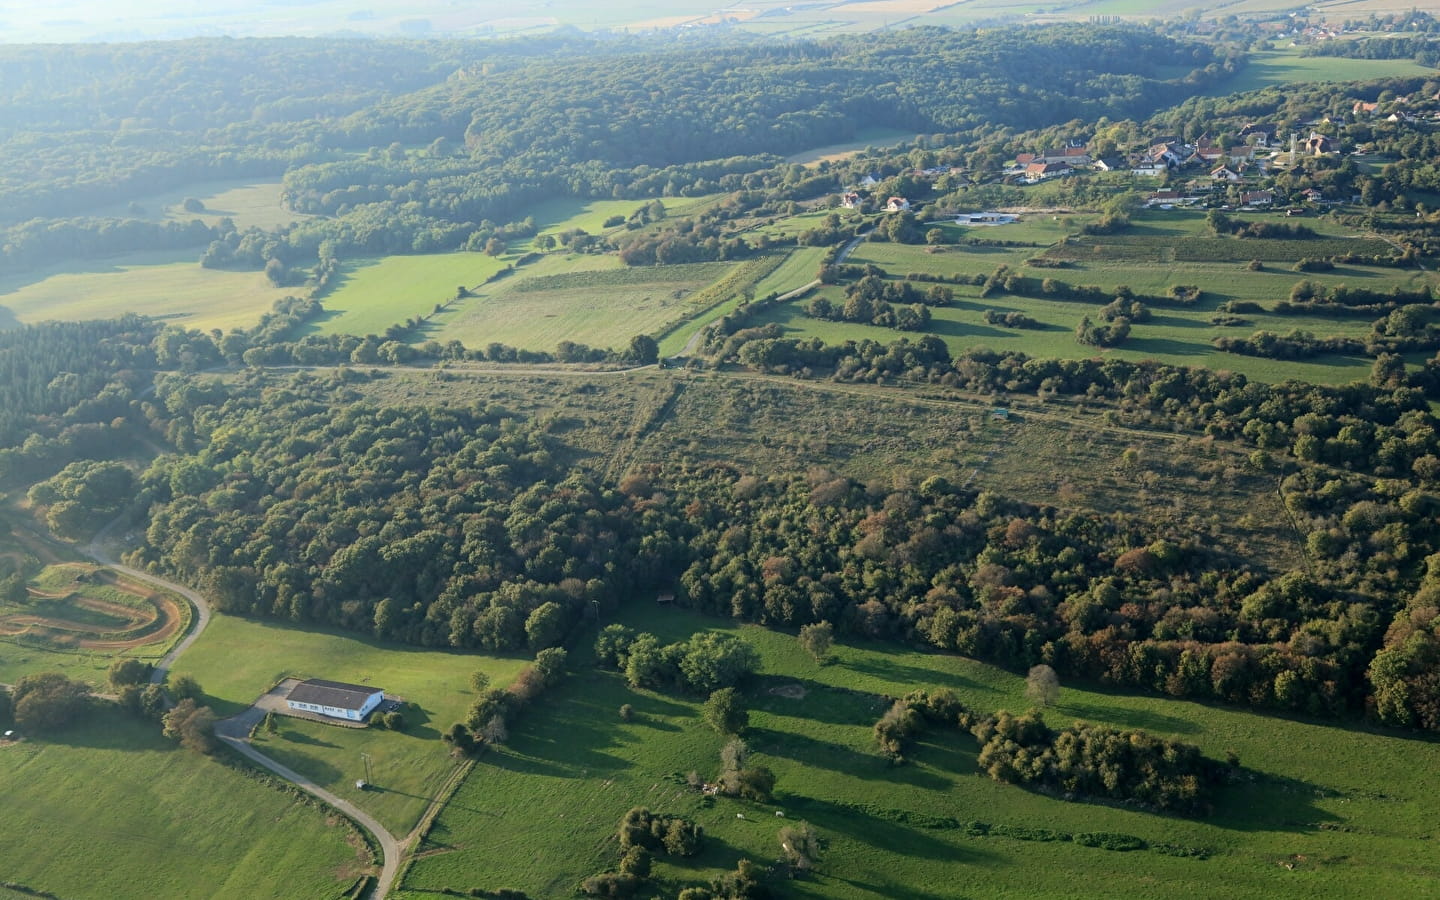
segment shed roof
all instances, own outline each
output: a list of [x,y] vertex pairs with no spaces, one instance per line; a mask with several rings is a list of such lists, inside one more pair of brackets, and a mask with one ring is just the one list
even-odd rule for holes
[[360,710],[371,696],[381,691],[380,688],[336,682],[319,679],[311,679],[299,683],[291,691],[287,699],[294,701],[335,708]]

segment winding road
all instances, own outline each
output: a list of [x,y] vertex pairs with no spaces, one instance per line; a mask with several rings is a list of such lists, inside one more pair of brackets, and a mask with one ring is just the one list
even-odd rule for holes
[[[371,815],[257,750],[249,742],[249,733],[266,712],[257,703],[241,714],[216,723],[216,735],[228,745],[255,763],[338,809],[371,834],[382,850],[383,864],[370,895],[371,900],[384,900],[398,875],[408,838],[401,842]],[[120,519],[116,519],[99,532],[81,551],[95,562],[136,579],[183,596],[193,604],[195,615],[191,629],[155,666],[151,681],[156,684],[163,683],[177,658],[197,640],[211,621],[212,615],[210,604],[203,596],[184,586],[120,563],[105,549],[104,540]]]

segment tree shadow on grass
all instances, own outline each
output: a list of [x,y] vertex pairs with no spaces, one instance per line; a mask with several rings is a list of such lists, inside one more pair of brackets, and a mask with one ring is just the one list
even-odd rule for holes
[[841,663],[845,668],[893,683],[903,693],[918,689],[950,688],[959,690],[998,693],[994,688],[976,682],[953,673],[941,670],[917,667],[882,657],[869,656],[861,659],[844,658]]
[[1068,701],[1063,690],[1058,704],[1043,711],[1052,724],[1061,724],[1070,718],[1076,718],[1091,722],[1101,722],[1114,723],[1120,727],[1142,729],[1155,734],[1197,734],[1201,729],[1192,721],[1150,710],[1108,706],[1082,701]]
[[951,787],[950,781],[922,768],[904,765],[894,765],[878,753],[866,753],[839,743],[793,733],[761,728],[747,729],[744,738],[753,751],[773,756],[789,758],[807,765],[868,780],[905,784],[924,789],[943,790]]
[[1214,813],[1204,821],[1217,827],[1234,831],[1314,831],[1342,821],[1342,817],[1317,807],[1315,801],[1340,795],[1336,792],[1303,780],[1240,768],[1233,773],[1231,782],[1216,792]]
[[280,731],[279,737],[290,743],[301,745],[338,749],[339,745],[295,730],[285,729]]
[[[784,799],[788,817],[807,821],[818,829],[846,835],[851,839],[887,852],[931,859],[948,859],[955,862],[982,862],[993,855],[970,846],[959,847],[933,836],[943,833],[896,822],[867,814],[863,811],[816,798],[793,796]],[[824,868],[824,856],[819,867]]]

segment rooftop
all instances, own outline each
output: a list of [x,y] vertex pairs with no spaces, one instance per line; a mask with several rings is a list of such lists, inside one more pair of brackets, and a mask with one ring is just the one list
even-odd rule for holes
[[299,683],[291,691],[287,699],[298,702],[345,709],[361,709],[368,698],[381,690],[376,687],[350,684],[318,679],[311,679]]

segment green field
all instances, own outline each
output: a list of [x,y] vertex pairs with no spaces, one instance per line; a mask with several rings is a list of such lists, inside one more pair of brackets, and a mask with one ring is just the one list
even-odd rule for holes
[[[1432,71],[1411,60],[1375,60],[1332,57],[1301,57],[1293,47],[1277,50],[1251,51],[1247,65],[1232,79],[1220,83],[1205,92],[1211,96],[1222,96],[1277,85],[1304,83],[1354,81],[1386,78],[1420,76]],[[1345,15],[1361,15],[1347,6]]]
[[[393,832],[404,836],[455,766],[439,733],[464,717],[473,698],[468,679],[476,669],[484,669],[501,686],[526,663],[521,659],[505,659],[384,644],[351,634],[292,627],[217,615],[203,635],[176,666],[176,673],[195,676],[220,717],[238,714],[283,677],[318,678],[374,685],[415,705],[404,713],[408,721],[403,733],[374,729],[353,729],[282,717],[278,735],[257,735],[255,747],[374,814]],[[353,783],[364,772],[361,753],[371,756],[375,789],[360,792]]]
[[436,306],[454,299],[458,287],[474,288],[504,267],[505,260],[477,253],[457,253],[395,256],[346,263],[337,284],[322,300],[326,315],[306,328],[308,333],[333,334],[381,334],[389,327],[414,317],[430,315]]
[[623,349],[634,335],[658,333],[672,327],[695,310],[692,295],[723,279],[736,263],[701,263],[661,267],[624,267],[615,256],[570,256],[552,254],[511,276],[480,289],[472,296],[435,316],[423,335],[443,342],[456,338],[469,347],[484,348],[490,341],[532,350],[553,351],[560,341],[568,340],[598,348]]
[[[83,320],[115,317],[131,311],[190,328],[205,330],[251,327],[280,297],[296,293],[294,288],[274,288],[262,273],[203,269],[198,263],[199,248],[191,251],[132,254],[98,261],[76,262],[62,269],[54,267],[34,273],[0,279],[0,306],[24,324],[48,320]],[[0,311],[0,328],[10,318]]]
[[823,161],[834,161],[850,157],[870,148],[891,148],[905,141],[915,139],[915,134],[889,128],[861,128],[856,133],[854,140],[823,146],[788,156],[785,162],[809,165]]
[[[653,200],[580,200],[572,198],[555,198],[535,205],[526,210],[527,215],[534,218],[539,234],[552,234],[579,229],[592,235],[624,230],[624,225],[606,226],[605,222],[615,216],[626,218],[650,204]],[[719,194],[697,197],[664,197],[660,201],[666,210],[667,217],[691,214],[712,203]],[[527,240],[519,248],[522,252],[533,249],[533,240]]]
[[[1298,361],[1281,361],[1220,352],[1211,343],[1219,335],[1243,337],[1262,329],[1284,334],[1297,328],[1320,335],[1363,336],[1370,332],[1371,316],[1278,315],[1271,312],[1241,314],[1244,324],[1224,327],[1210,323],[1220,304],[1233,300],[1258,302],[1267,310],[1288,297],[1295,284],[1305,279],[1330,287],[1349,284],[1378,290],[1409,289],[1436,283],[1435,276],[1422,270],[1341,264],[1329,273],[1297,273],[1290,263],[1299,253],[1384,252],[1389,246],[1323,219],[1305,220],[1321,237],[1307,240],[1261,240],[1211,237],[1204,230],[1204,217],[1196,211],[1146,211],[1127,230],[1114,236],[1061,238],[1074,233],[1083,216],[1031,216],[1014,225],[968,229],[945,225],[952,238],[1029,243],[1025,247],[957,245],[941,247],[863,242],[848,261],[853,264],[875,263],[896,278],[913,273],[940,275],[988,275],[1003,265],[1031,277],[1112,290],[1124,284],[1140,294],[1163,295],[1174,285],[1201,285],[1205,296],[1192,307],[1154,306],[1150,322],[1134,324],[1131,337],[1118,348],[1102,350],[1077,343],[1072,334],[1082,316],[1096,317],[1099,305],[996,293],[986,298],[974,285],[954,285],[955,304],[934,309],[930,331],[942,337],[954,353],[978,346],[1016,350],[1038,357],[1086,358],[1101,354],[1237,371],[1263,382],[1297,378],[1323,383],[1341,383],[1367,378],[1372,361],[1362,357],[1324,356]],[[794,302],[767,310],[757,317],[754,324],[779,323],[789,334],[818,336],[831,344],[870,338],[887,344],[903,334],[868,325],[810,319]],[[983,321],[988,310],[1023,312],[1042,323],[1039,329],[1009,329]],[[845,303],[843,286],[827,286],[816,292],[838,305]],[[1042,256],[1065,261],[1064,269],[1029,266],[1026,260]],[[1258,272],[1248,269],[1249,259],[1267,260]],[[1256,221],[1276,220],[1275,214],[1252,214]]]
[[90,720],[50,739],[0,746],[0,839],[6,847],[0,865],[0,879],[68,898],[255,898],[338,897],[354,883],[369,863],[370,854],[349,844],[350,831],[307,800],[218,761],[181,749],[160,734],[160,727],[112,710],[95,712]]
[[[1429,799],[1440,783],[1440,743],[1148,697],[1128,697],[1068,686],[1048,718],[1054,725],[1076,720],[1145,729],[1197,744],[1214,758],[1235,750],[1246,769],[1239,782],[1221,791],[1213,818],[1190,820],[1101,804],[1066,802],[991,781],[976,770],[974,741],[958,733],[931,733],[901,767],[889,767],[875,748],[871,727],[891,697],[916,688],[949,687],[974,708],[1024,710],[1023,678],[972,661],[885,645],[841,646],[832,665],[817,666],[788,635],[636,605],[627,622],[672,640],[699,627],[737,631],[762,651],[765,672],[750,692],[751,726],[746,738],[757,760],[779,775],[776,803],[761,805],[722,798],[710,809],[671,776],[694,770],[713,775],[721,739],[699,721],[695,699],[629,689],[617,675],[580,671],[513,729],[509,747],[483,757],[429,836],[436,853],[414,863],[400,895],[419,898],[442,887],[519,888],[537,896],[563,896],[584,876],[615,864],[614,825],[635,804],[693,817],[705,827],[709,849],[692,864],[659,866],[660,876],[696,882],[731,867],[741,854],[766,864],[777,855],[775,809],[813,824],[827,844],[815,875],[775,886],[779,896],[841,898],[1074,897],[1077,885],[1104,886],[1105,896],[1269,898],[1279,896],[1417,896],[1431,892],[1440,867],[1428,850],[1433,823]],[[1071,832],[1105,831],[1210,851],[1210,859],[1180,859],[1153,851],[1118,853],[1073,844],[1034,842],[898,824],[904,813]],[[628,701],[640,715],[621,723],[615,710]]]

